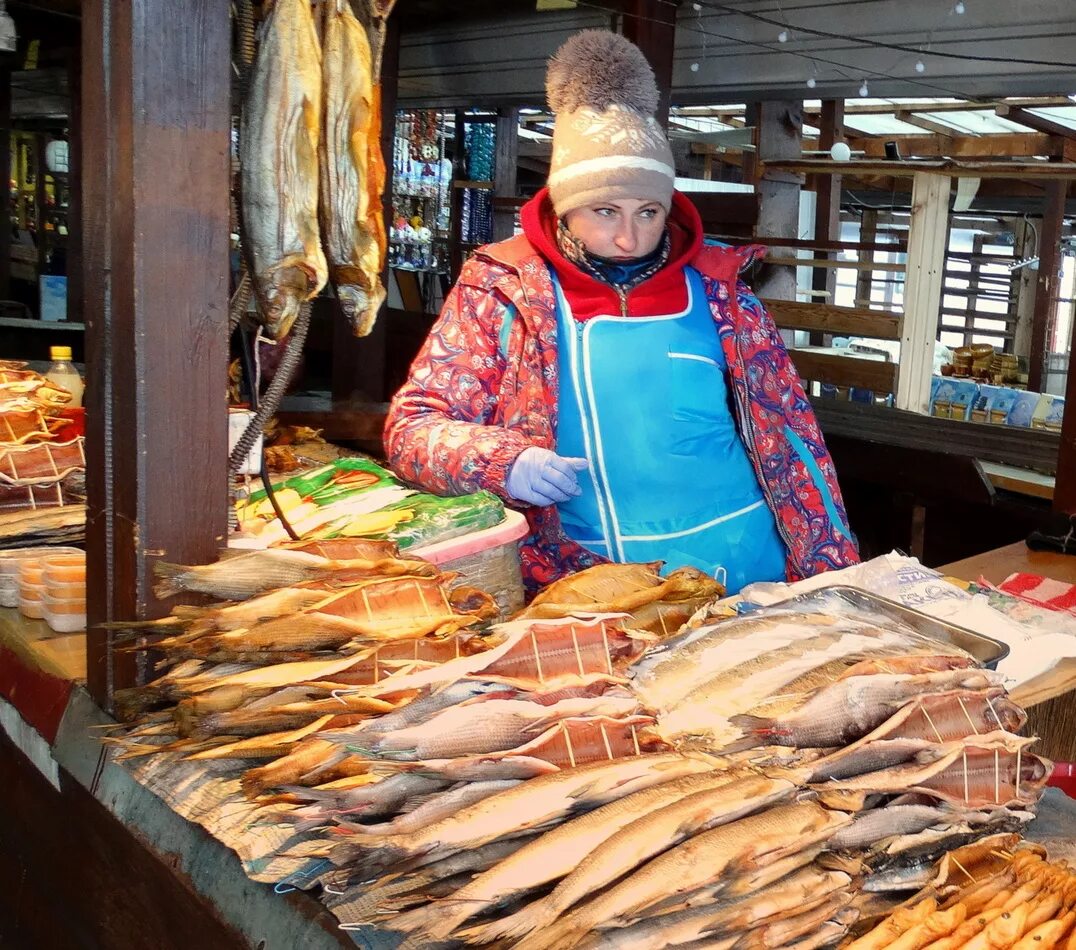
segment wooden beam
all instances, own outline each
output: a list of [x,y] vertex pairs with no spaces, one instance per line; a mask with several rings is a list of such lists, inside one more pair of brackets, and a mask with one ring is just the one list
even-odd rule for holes
[[637,45],[646,57],[654,71],[659,93],[659,103],[655,116],[662,125],[666,125],[669,113],[675,48],[676,16],[678,1],[658,0],[621,0],[624,12],[622,27],[623,35]]
[[1053,182],[1048,185],[1045,212],[1039,237],[1039,256],[1031,334],[1028,388],[1034,391],[1042,391],[1047,355],[1057,302],[1060,281],[1058,275],[1061,266],[1060,247],[1064,224],[1064,212],[1068,185],[1064,182]]
[[830,353],[790,349],[789,353],[800,376],[806,380],[841,386],[867,389],[881,395],[893,392],[897,381],[897,365],[890,362],[837,355]]
[[936,135],[950,138],[957,134],[956,130],[949,126],[931,120],[905,109],[898,109],[894,114],[895,118],[907,124],[915,126]]
[[866,159],[837,164],[829,159],[784,159],[765,162],[767,170],[782,171],[797,174],[823,173],[848,175],[909,177],[926,172],[952,177],[1020,179],[1029,181],[1076,180],[1076,163],[986,162],[977,162],[949,160],[893,161]]
[[779,327],[787,329],[800,329],[844,336],[851,335],[888,340],[900,340],[904,316],[896,312],[856,308],[839,307],[835,305],[764,299],[763,302]]
[[904,300],[904,321],[901,340],[900,376],[896,392],[896,408],[922,412],[927,411],[948,244],[948,216],[951,179],[943,176],[919,174],[915,177],[913,194]]
[[858,270],[903,273],[905,269],[905,264],[881,262],[874,262],[869,259],[857,261],[768,256],[765,262],[777,266],[808,267],[833,271],[844,268]]
[[903,135],[850,137],[847,142],[853,150],[865,152],[865,159],[885,159],[885,145],[889,142],[896,142],[903,158],[922,157],[944,157],[983,160],[1012,157],[1053,156],[1059,152],[1057,140],[1048,135],[1039,133],[1004,133],[975,136],[955,135],[940,138],[936,135],[922,136]]
[[137,667],[134,654],[112,652],[112,633],[98,626],[104,622],[153,618],[167,614],[171,605],[152,596],[153,562],[159,558],[197,565],[215,560],[227,532],[227,421],[226,400],[230,143],[230,0],[192,0],[180,17],[165,0],[87,0],[83,6],[83,150],[85,221],[84,269],[87,360],[87,557],[88,685],[98,703],[108,705],[113,689],[132,685],[151,670]]
[[888,445],[897,445],[930,450],[943,445],[947,453],[1029,468],[1049,474],[1057,469],[1060,434],[1044,430],[943,419],[890,408],[830,399],[813,399],[812,403],[825,436],[840,435]]
[[1025,108],[1007,104],[999,104],[995,110],[996,115],[1050,136],[1059,137],[1063,139],[1076,139],[1076,131],[1070,127],[1034,113]]

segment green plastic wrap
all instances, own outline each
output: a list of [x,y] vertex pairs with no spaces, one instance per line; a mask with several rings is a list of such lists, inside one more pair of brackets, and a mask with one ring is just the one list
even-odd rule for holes
[[[424,493],[417,493],[387,507],[383,510],[411,510],[415,516],[384,533],[365,535],[372,538],[394,540],[401,549],[450,539],[500,524],[505,518],[504,506],[500,499],[485,490],[472,494],[454,497],[442,497]],[[302,473],[275,484],[276,491],[291,489],[304,499],[322,507],[366,491],[391,486],[405,486],[390,471],[365,458],[343,458],[311,471]],[[251,494],[249,504],[255,504],[267,497],[263,489]],[[366,474],[366,480],[348,482],[349,473]],[[344,533],[339,530],[324,535],[331,538]]]
[[[273,482],[277,491],[291,489],[297,492],[301,497],[321,506],[337,501],[361,490],[403,484],[388,470],[367,459],[361,458],[342,458],[324,466],[292,477],[280,482]],[[358,488],[353,484],[342,483],[333,480],[348,472],[359,472],[367,474],[376,480]],[[249,501],[253,504],[266,498],[266,492],[262,489],[251,493]]]
[[441,497],[428,494],[419,494],[389,506],[385,510],[406,509],[414,511],[414,519],[397,525],[385,536],[397,542],[401,550],[414,546],[450,539],[500,524],[505,518],[504,506],[500,499],[485,490],[472,494],[454,497]]

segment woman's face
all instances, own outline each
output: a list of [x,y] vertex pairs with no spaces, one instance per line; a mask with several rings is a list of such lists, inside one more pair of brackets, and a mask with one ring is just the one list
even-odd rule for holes
[[619,199],[614,201],[593,204],[569,211],[564,220],[569,232],[583,244],[589,253],[599,257],[616,260],[629,260],[644,257],[656,249],[663,235],[667,213],[660,203],[651,200]]

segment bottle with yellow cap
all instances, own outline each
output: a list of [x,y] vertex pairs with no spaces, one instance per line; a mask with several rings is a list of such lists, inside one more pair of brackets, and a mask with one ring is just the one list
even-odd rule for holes
[[72,399],[68,406],[73,407],[80,407],[82,403],[84,384],[72,361],[72,351],[70,346],[51,346],[50,352],[51,365],[45,374],[46,378],[53,382],[58,386],[71,393]]

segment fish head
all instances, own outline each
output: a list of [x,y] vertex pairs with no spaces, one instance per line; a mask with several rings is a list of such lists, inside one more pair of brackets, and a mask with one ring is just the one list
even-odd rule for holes
[[257,283],[259,308],[267,331],[276,341],[287,335],[299,314],[301,306],[318,287],[317,276],[312,269],[301,262],[289,262],[274,269],[265,281]]
[[354,283],[336,285],[336,294],[344,315],[356,337],[365,337],[371,332],[378,313],[387,295],[378,282],[372,289],[367,289]]
[[1019,706],[1007,697],[1002,697],[991,702],[990,710],[1000,730],[1011,733],[1016,733],[1027,723],[1027,713]]

